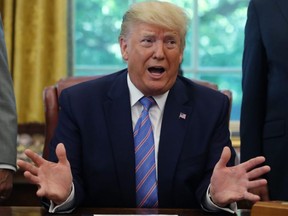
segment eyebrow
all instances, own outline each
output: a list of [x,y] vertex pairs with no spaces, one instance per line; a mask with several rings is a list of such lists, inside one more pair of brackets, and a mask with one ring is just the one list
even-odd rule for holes
[[145,31],[143,33],[142,31],[142,36],[148,37],[146,36],[153,36],[157,35],[153,32]]
[[[173,37],[173,38],[177,37],[177,34],[173,31],[168,31],[170,32],[165,32],[164,35],[164,37]],[[155,32],[145,31],[142,33],[142,36],[147,37],[155,36],[156,35]]]

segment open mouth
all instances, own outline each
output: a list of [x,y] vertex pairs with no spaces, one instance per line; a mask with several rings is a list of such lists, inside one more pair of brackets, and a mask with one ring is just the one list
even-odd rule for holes
[[154,73],[161,74],[165,72],[165,69],[162,67],[149,67],[148,70],[150,73]]

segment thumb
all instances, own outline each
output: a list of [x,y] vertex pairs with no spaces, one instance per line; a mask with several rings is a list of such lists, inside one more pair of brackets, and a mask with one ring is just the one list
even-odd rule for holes
[[226,166],[230,159],[231,155],[231,151],[229,147],[225,146],[223,149],[221,156],[218,162],[215,167],[216,168],[221,168],[226,167]]
[[63,164],[67,163],[67,159],[65,147],[63,143],[59,143],[56,148],[56,154],[59,161],[59,162]]

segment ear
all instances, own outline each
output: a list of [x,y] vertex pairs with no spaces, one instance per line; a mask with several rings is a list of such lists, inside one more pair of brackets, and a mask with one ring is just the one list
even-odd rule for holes
[[127,51],[128,45],[126,39],[122,37],[120,37],[119,40],[121,51],[122,57],[126,62],[128,59],[128,49]]
[[183,51],[182,53],[179,57],[179,64],[181,64],[183,60]]

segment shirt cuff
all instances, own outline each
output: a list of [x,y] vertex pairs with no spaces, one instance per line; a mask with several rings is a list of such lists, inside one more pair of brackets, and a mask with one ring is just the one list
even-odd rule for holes
[[6,164],[0,164],[0,169],[6,169],[11,170],[15,172],[16,172],[16,168],[14,166]]
[[217,205],[212,201],[210,194],[210,184],[207,190],[203,205],[201,205],[203,209],[204,210],[208,212],[219,212],[220,210],[225,211],[230,213],[235,214],[237,210],[237,204],[238,203],[234,202],[230,204],[229,203],[229,207],[224,207],[224,208]]
[[72,187],[71,192],[69,196],[66,201],[59,205],[55,205],[55,203],[54,202],[50,200],[49,213],[71,213],[74,209],[74,202],[75,190],[74,185],[72,182]]

